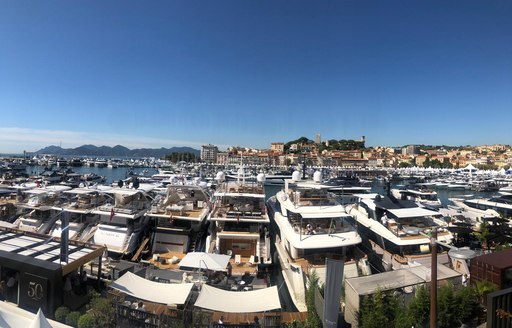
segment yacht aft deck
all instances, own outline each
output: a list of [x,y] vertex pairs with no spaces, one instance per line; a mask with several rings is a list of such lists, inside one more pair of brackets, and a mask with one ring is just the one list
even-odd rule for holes
[[[177,252],[169,251],[171,252],[160,253],[158,254],[148,261],[150,264],[161,269],[179,269],[180,265],[180,261],[187,255],[181,252]],[[231,274],[234,276],[241,276],[247,273],[251,275],[255,275],[258,271],[258,268],[256,264],[250,262],[251,258],[249,257],[241,257],[239,262],[237,263],[236,259],[233,256],[229,261],[231,268]]]

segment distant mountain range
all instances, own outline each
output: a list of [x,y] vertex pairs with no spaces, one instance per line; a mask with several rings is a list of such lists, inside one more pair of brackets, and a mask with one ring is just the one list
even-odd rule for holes
[[58,146],[52,146],[46,147],[35,152],[35,154],[63,155],[80,156],[109,157],[152,157],[159,158],[172,153],[184,153],[188,152],[199,156],[200,152],[199,150],[189,147],[178,147],[153,149],[149,148],[129,149],[121,145],[117,145],[113,147],[103,146],[99,147],[92,145],[83,145],[76,148],[70,148],[64,149]]

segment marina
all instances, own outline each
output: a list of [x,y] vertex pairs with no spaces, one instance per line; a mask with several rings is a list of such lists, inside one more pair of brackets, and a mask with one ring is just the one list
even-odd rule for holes
[[512,328],[512,130],[508,119],[512,105],[512,1],[239,1],[227,0],[205,1],[76,1],[55,0],[49,1],[1,1],[0,9],[0,328],[481,328]]
[[[63,163],[50,169],[27,165],[18,176],[4,181],[2,188],[2,225],[8,235],[31,236],[60,242],[61,255],[55,254],[54,261],[72,252],[77,242],[96,250],[94,258],[79,261],[74,271],[65,271],[62,288],[50,300],[42,298],[50,317],[66,298],[66,280],[81,279],[88,288],[129,283],[131,273],[149,283],[144,291],[134,287],[106,288],[114,297],[118,321],[137,326],[143,321],[157,327],[166,321],[195,322],[200,314],[212,322],[222,319],[233,324],[242,324],[254,314],[269,326],[284,324],[306,315],[308,282],[313,275],[321,286],[328,280],[327,261],[332,260],[344,262],[344,279],[354,290],[346,304],[345,321],[358,326],[354,314],[360,305],[354,295],[370,292],[360,290],[360,282],[392,278],[378,277],[394,272],[408,278],[412,285],[428,283],[431,260],[430,234],[435,228],[439,245],[438,260],[443,279],[461,286],[463,279],[471,275],[470,260],[487,252],[471,234],[506,212],[487,199],[507,198],[506,192],[448,188],[433,176],[414,176],[409,172],[387,172],[388,178],[378,179],[383,171],[352,171],[311,167],[281,178],[271,174],[274,170],[252,167],[230,169],[222,166],[196,165],[187,168],[169,165],[164,169],[149,167],[131,168],[116,160],[117,165],[85,165],[66,168],[66,174],[59,174]],[[176,288],[188,287],[181,300],[172,300],[172,306],[163,306],[156,294],[147,293],[159,284],[169,284]],[[210,297],[237,299],[237,293],[247,293],[243,315],[211,303]],[[278,306],[260,307],[251,292],[273,293]],[[132,318],[139,313],[128,304],[140,299],[146,302],[151,314],[139,316],[145,320]],[[477,212],[468,206],[472,199],[490,206]],[[394,289],[408,289],[410,285],[396,285]],[[223,171],[236,170],[236,175],[227,175]],[[10,273],[14,268],[7,267],[0,272]],[[500,221],[502,232],[508,222]],[[54,176],[54,180],[44,180],[43,176]],[[218,289],[232,294],[220,295]],[[36,245],[47,243],[33,239]]]

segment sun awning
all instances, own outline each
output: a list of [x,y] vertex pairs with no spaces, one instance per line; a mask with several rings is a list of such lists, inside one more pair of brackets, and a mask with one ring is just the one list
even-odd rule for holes
[[192,283],[169,284],[156,282],[151,281],[138,276],[130,272],[126,272],[123,276],[113,282],[110,286],[111,287],[136,298],[156,303],[165,304],[183,304],[185,303],[194,284]]
[[180,261],[179,265],[180,267],[195,268],[212,270],[217,271],[226,271],[226,268],[231,257],[229,255],[217,254],[213,254],[201,252],[193,252],[186,254],[184,258]]
[[35,317],[31,323],[29,327],[30,328],[53,328],[52,326],[46,318],[41,310],[42,309],[39,309]]
[[231,313],[245,313],[269,311],[281,308],[277,286],[251,291],[237,292],[239,291],[228,291],[207,285],[203,285],[200,293],[195,303],[195,306],[215,311]]
[[438,212],[434,211],[423,208],[417,207],[413,208],[408,208],[392,209],[388,209],[388,212],[398,218],[408,218],[417,217],[434,216],[438,216],[441,214]]
[[344,213],[333,212],[329,213],[330,212],[325,213],[319,212],[321,213],[301,213],[301,214],[303,218],[312,219],[318,218],[319,219],[327,219],[336,218],[346,217],[350,216]]
[[71,326],[51,320],[46,319],[40,308],[37,314],[28,311],[18,307],[9,303],[0,301],[0,327],[5,328],[25,327],[34,328],[71,328]]

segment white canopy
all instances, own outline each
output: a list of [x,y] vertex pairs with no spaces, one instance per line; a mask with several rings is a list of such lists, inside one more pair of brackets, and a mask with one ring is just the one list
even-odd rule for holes
[[465,168],[461,169],[464,171],[468,171],[472,172],[473,171],[477,171],[478,169],[471,164],[468,164]]
[[49,322],[46,318],[41,310],[42,309],[39,309],[35,317],[31,323],[29,327],[30,328],[52,328],[51,324]]
[[207,269],[215,271],[226,271],[226,268],[231,257],[229,255],[217,254],[213,254],[201,252],[192,252],[187,254],[180,262],[180,267],[196,268],[203,269]]
[[151,281],[138,276],[130,272],[126,272],[124,275],[112,283],[110,287],[111,287],[136,298],[146,300],[152,302],[170,305],[171,304],[183,304],[185,303],[194,284],[192,283],[168,284]]
[[0,327],[5,328],[15,328],[19,327],[40,328],[69,328],[72,327],[55,321],[46,319],[40,308],[37,314],[24,310],[6,302],[0,301]]
[[247,313],[268,311],[281,308],[277,286],[251,291],[228,291],[207,285],[203,285],[200,293],[195,303],[195,306],[215,311],[231,313]]
[[417,217],[434,216],[438,216],[441,214],[438,212],[419,207],[414,207],[416,208],[408,208],[392,209],[388,209],[388,213],[389,212],[398,218],[408,218]]

